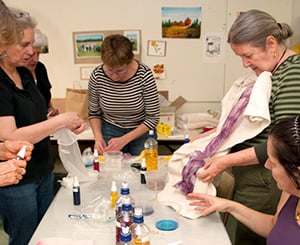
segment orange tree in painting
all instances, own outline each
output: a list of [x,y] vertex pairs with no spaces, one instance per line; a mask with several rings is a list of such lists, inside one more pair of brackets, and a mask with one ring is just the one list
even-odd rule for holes
[[169,20],[165,21],[162,21],[162,36],[166,38],[200,38],[201,27],[201,23],[198,19],[194,19],[193,23],[191,19],[187,17],[184,21],[173,21]]

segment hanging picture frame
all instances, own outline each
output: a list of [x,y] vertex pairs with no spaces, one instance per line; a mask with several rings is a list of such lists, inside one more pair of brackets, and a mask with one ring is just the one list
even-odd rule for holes
[[148,40],[148,56],[166,56],[166,41],[160,41],[152,40]]
[[73,42],[74,64],[99,64],[102,62],[101,57],[101,48],[104,38],[112,34],[120,34],[125,36],[133,43],[133,48],[134,58],[141,61],[141,30],[110,30],[108,31],[90,31],[74,32],[72,33],[73,37]]
[[83,80],[89,80],[90,76],[92,72],[95,68],[95,66],[83,66],[81,67],[80,68],[80,79]]

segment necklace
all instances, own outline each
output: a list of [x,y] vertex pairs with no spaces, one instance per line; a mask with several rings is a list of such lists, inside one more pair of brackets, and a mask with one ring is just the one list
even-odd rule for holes
[[280,62],[284,56],[287,50],[287,47],[285,47],[285,49],[282,54],[280,58],[276,64],[275,65],[271,72],[272,73],[275,71]]
[[295,218],[297,222],[300,221],[300,211],[296,211]]
[[[298,205],[298,203],[296,206],[295,219],[298,223],[300,220],[300,210],[296,208],[298,207]],[[298,201],[299,203],[299,198]]]

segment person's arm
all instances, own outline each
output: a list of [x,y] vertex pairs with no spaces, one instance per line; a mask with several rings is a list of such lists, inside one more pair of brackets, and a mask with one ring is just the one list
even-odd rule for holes
[[94,117],[96,118],[90,118],[89,120],[90,126],[92,130],[94,137],[95,143],[94,148],[97,149],[99,154],[103,154],[104,150],[106,146],[106,144],[103,138],[101,126],[101,120],[102,119]]
[[240,151],[228,154],[223,156],[219,156],[211,158],[205,163],[204,170],[199,174],[196,176],[198,177],[204,181],[211,181],[217,176],[227,169],[234,166],[242,166],[258,164],[259,163],[256,154],[254,147],[252,147]]
[[52,102],[50,101],[48,105],[48,115],[52,117],[58,115],[59,114],[59,110],[53,106]]
[[63,113],[44,121],[27,126],[19,128],[16,127],[15,117],[11,116],[4,116],[0,117],[0,125],[2,125],[0,128],[0,140],[24,140],[28,141],[33,144],[38,142],[62,128],[67,128],[71,129],[74,133],[78,133],[82,132],[84,128],[84,124],[83,120],[79,118],[78,114],[74,112],[66,112],[68,113]]
[[262,213],[249,208],[239,203],[234,201],[213,196],[204,194],[196,193],[189,193],[187,199],[192,201],[189,205],[194,206],[196,210],[202,210],[202,215],[205,216],[215,211],[222,212],[228,212],[233,215],[236,219],[261,236],[266,237],[269,233],[273,227],[277,219],[275,216]]

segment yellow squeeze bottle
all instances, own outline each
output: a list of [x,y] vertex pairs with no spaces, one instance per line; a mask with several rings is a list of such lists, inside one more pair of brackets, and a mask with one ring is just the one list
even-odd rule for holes
[[118,195],[116,183],[115,181],[112,181],[110,196],[111,202],[111,208],[113,209],[115,208],[115,204],[118,197]]

